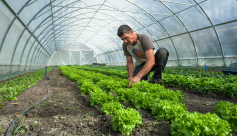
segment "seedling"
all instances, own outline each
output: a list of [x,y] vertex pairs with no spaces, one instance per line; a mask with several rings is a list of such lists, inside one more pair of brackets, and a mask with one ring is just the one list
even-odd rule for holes
[[68,108],[64,107],[63,108],[63,109],[68,110]]
[[160,123],[158,122],[153,122],[154,125],[158,125]]
[[38,121],[34,121],[34,122],[29,125],[34,128],[38,123]]
[[24,134],[26,132],[27,128],[25,125],[21,125],[19,126],[12,132],[14,135],[20,133]]
[[0,127],[1,135],[3,135],[4,131],[3,126],[1,124]]
[[45,104],[40,104],[37,106],[34,107],[41,108],[43,106],[45,106]]

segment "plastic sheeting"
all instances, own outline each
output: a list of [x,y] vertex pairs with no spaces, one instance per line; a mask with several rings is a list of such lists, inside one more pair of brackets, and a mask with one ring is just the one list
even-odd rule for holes
[[112,0],[17,0],[2,0],[0,3],[0,69],[0,75],[20,71],[31,70],[45,67],[45,65],[79,65],[95,63],[104,63],[108,65],[126,65],[126,58],[123,54],[122,47],[122,42],[116,33],[119,26],[125,24],[130,25],[134,32],[147,34],[152,40],[155,47],[155,51],[161,47],[168,48],[170,55],[166,66],[202,66],[206,65],[213,66],[228,67],[231,62],[236,62],[237,56],[237,13],[236,15],[237,4],[236,0],[145,0],[122,0],[118,1]]

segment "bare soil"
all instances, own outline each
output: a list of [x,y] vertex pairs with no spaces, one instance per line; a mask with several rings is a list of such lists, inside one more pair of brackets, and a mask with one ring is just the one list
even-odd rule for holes
[[[102,135],[111,136],[122,136],[121,132],[112,130],[111,117],[100,113],[100,106],[90,106],[90,95],[80,95],[80,89],[75,82],[71,82],[67,77],[61,75],[59,66],[52,71],[47,74],[48,77],[45,77],[41,80],[37,82],[35,86],[29,88],[20,94],[15,101],[3,101],[4,107],[0,109],[0,135],[4,135],[13,119],[16,116],[20,118],[18,125],[22,127],[16,132],[16,135],[31,135],[44,136],[46,135],[73,136],[77,135],[82,136],[104,136]],[[169,87],[165,87],[174,90],[183,90],[183,93],[187,109],[191,112],[196,111],[204,114],[208,112],[212,113],[214,112],[213,108],[219,101],[228,101],[237,104],[237,101],[235,97],[225,96],[223,94],[215,92],[208,94],[201,93],[196,90],[184,90],[185,87]],[[143,125],[134,129],[131,135],[152,136],[170,136],[170,125],[168,121],[157,122],[155,118],[151,113],[151,111],[142,109],[137,111],[141,113],[143,120]],[[49,97],[39,105],[33,108],[24,116],[20,115],[20,113],[38,101],[44,98],[47,94],[46,86],[44,85],[48,82],[47,86],[50,93]],[[132,103],[122,103],[127,107],[133,107]],[[232,134],[233,136],[237,136],[236,134]]]

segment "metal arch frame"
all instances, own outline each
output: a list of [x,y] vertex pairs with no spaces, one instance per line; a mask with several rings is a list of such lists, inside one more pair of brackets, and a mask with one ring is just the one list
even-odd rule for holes
[[[34,59],[35,61],[33,62],[33,67],[32,68],[35,69],[35,67],[37,67],[38,64],[41,57],[41,56],[43,56],[43,53],[45,53],[40,48],[39,51],[36,53],[36,55],[35,55],[35,59]],[[40,57],[40,54],[42,54]],[[37,57],[37,56],[39,56]],[[38,58],[36,59],[36,58]],[[39,55],[38,54],[39,54]]]
[[[156,15],[160,15],[173,16],[171,15],[166,14],[152,13],[143,12],[131,11],[125,11],[123,12],[137,13],[151,14]],[[105,9],[101,9],[99,10],[113,11],[119,11],[117,10]],[[89,9],[98,10],[96,8],[83,8],[85,9]],[[80,7],[67,7],[70,8],[82,8]],[[66,7],[64,6],[53,6],[56,7]],[[102,5],[100,4],[99,4],[97,5]],[[108,6],[106,5],[105,5],[103,6]],[[191,4],[190,3],[190,5],[191,5]]]
[[[145,26],[142,23],[128,14],[120,10],[117,11],[123,12],[125,14],[130,17],[133,18],[135,20],[139,23],[145,28]],[[118,19],[118,18],[111,15],[103,12],[101,12],[99,11],[100,13],[106,14],[106,15],[111,16],[121,21],[121,22],[123,22],[128,25],[127,23],[124,22],[123,20]],[[152,33],[150,33],[150,31],[148,31],[151,35],[152,35]],[[112,4],[110,3],[112,5]],[[116,40],[116,41],[118,41]],[[109,3],[109,2],[108,2]],[[114,6],[114,5],[113,6]],[[122,56],[121,56],[122,57]],[[122,59],[123,59],[123,58]]]
[[[64,35],[59,33],[64,32],[62,31],[61,31],[57,34],[60,34],[55,38],[61,37],[59,36]],[[48,42],[52,40],[50,40],[45,44],[49,44],[47,43],[52,44]]]
[[[199,66],[198,60],[198,56],[196,47],[192,37],[189,31],[184,23],[176,13],[174,13],[172,9],[171,9],[165,4],[161,1],[159,2],[161,3],[168,9],[174,14],[172,15],[175,15],[179,20],[182,24],[186,30],[193,44],[195,51],[195,52],[197,59],[197,66]],[[191,5],[191,7],[192,7],[192,6]],[[165,10],[165,9],[164,8],[164,10]]]
[[[117,9],[118,11],[122,12],[135,20],[139,23],[145,28],[143,29],[147,29],[148,33],[149,33],[155,38],[153,34],[149,31],[150,30],[146,28],[141,22],[130,15],[125,12],[121,10]],[[177,57],[178,65],[179,63],[179,58],[177,52],[177,51],[174,44],[172,39],[170,38],[175,49]],[[127,1],[133,4],[141,9],[145,11],[149,14],[149,12],[148,12],[144,9],[138,5],[128,0]],[[150,15],[151,16],[161,25],[164,30],[169,36],[170,37],[169,33],[166,31],[166,30],[154,16]],[[110,3],[112,5],[115,7],[117,6],[114,6],[114,5]],[[159,46],[159,45],[157,42],[158,46]]]
[[[14,20],[13,18],[14,22],[16,18],[18,19],[21,24],[22,24],[25,29],[27,29],[27,31],[38,41],[36,42],[40,42],[38,40],[28,28],[19,17],[19,14],[16,14],[11,8],[5,0],[2,0],[3,2],[9,9],[12,13],[14,16],[15,14]],[[13,25],[11,24],[10,23],[9,28],[7,31],[8,32],[10,28],[10,25]],[[4,42],[6,37],[4,35],[4,37],[3,44]],[[44,48],[40,43],[38,44],[40,44],[42,48]],[[26,5],[26,4],[22,7],[24,8]],[[49,52],[48,54],[50,55]],[[46,51],[47,53],[47,50]]]
[[[117,18],[119,20],[124,23],[126,24],[128,24],[124,22],[124,21]],[[105,14],[113,17],[116,18],[116,17],[113,16],[108,14],[104,13]],[[141,22],[138,23],[143,24]],[[103,1],[105,2],[107,0]],[[98,9],[97,12],[99,12]],[[86,2],[85,4],[87,5]],[[90,5],[89,7],[91,7]],[[103,13],[102,11],[101,13]],[[135,18],[135,20],[136,20],[136,19]],[[152,34],[151,33],[151,35],[152,35]]]
[[[34,54],[38,46],[38,43],[34,50],[30,61],[30,69],[31,67],[32,62],[34,55]],[[37,49],[40,50],[40,49],[41,48]],[[26,65],[28,62],[27,60],[27,62]],[[28,61],[28,58],[27,59]]]
[[[55,39],[55,34],[54,29],[53,16],[54,13],[52,11],[52,4],[51,0],[50,0],[51,10],[52,17],[51,15],[52,19],[52,23],[53,29],[54,41]],[[55,46],[55,51],[56,49],[56,44]]]
[[[16,50],[17,47],[22,36],[27,28],[26,27],[28,27],[30,23],[31,23],[33,19],[31,19],[23,30],[22,31],[22,32],[18,38],[18,39],[15,45],[12,55],[10,65],[11,65],[9,71],[10,73],[12,70],[12,65]],[[49,4],[45,6],[34,15],[33,18],[37,16],[40,12],[46,8]],[[32,38],[31,37],[33,34],[34,33],[30,33],[31,36],[28,37]],[[24,51],[22,51],[21,55],[22,57],[22,55]],[[19,71],[19,66],[20,64],[19,62],[18,69]],[[24,48],[25,50],[25,45]],[[54,0],[53,2],[55,2]]]
[[[38,37],[42,34],[42,32],[44,33],[47,32],[46,36],[52,30],[52,28],[48,31],[46,29],[43,30],[39,35]],[[43,21],[40,24],[42,24],[43,22],[46,21],[47,19],[52,16],[52,14],[50,15]],[[62,8],[53,13],[55,13],[63,9],[63,8]],[[50,24],[46,28],[47,28],[52,25],[52,23]],[[37,28],[42,27],[43,25],[41,25]],[[59,19],[53,22],[53,23],[59,20]],[[69,5],[74,3],[71,3],[67,5]],[[45,32],[43,32],[44,30]],[[45,36],[41,40],[43,39]],[[50,20],[48,21],[49,22]],[[46,25],[44,24],[44,25]],[[75,2],[74,2],[75,3]],[[64,11],[63,11],[64,12]],[[46,30],[46,31],[45,31]]]
[[[64,8],[62,8],[56,11],[56,12],[62,9]],[[60,21],[63,22],[68,20],[62,20],[64,21]],[[52,29],[49,30],[49,31],[45,31],[47,32],[51,31]],[[48,19],[51,15],[47,17]],[[55,22],[59,20],[59,19],[55,21],[53,22]],[[52,24],[48,24],[50,25],[46,27],[48,27]],[[68,14],[71,13],[70,11]],[[44,22],[46,20],[45,18]],[[41,41],[43,39],[42,37]],[[69,5],[72,3],[68,4]],[[40,36],[42,33],[41,31],[41,33]],[[79,9],[78,8],[78,10],[79,10]],[[77,10],[76,9],[76,11],[77,11]],[[66,13],[66,15],[67,15],[67,14]],[[41,22],[41,24],[42,24],[42,23]]]
[[[81,20],[76,20],[72,22],[69,23],[73,23],[79,21]],[[66,20],[68,19],[61,21],[63,22],[68,21]],[[58,31],[62,28],[55,30]],[[95,21],[96,23],[100,25],[100,24]],[[48,31],[48,32],[52,30],[52,27],[51,30]],[[105,21],[108,23],[110,22]],[[110,23],[111,24],[113,25],[114,24]],[[66,26],[65,24],[64,28]],[[112,38],[114,39],[113,36]],[[118,49],[116,46],[115,47]],[[59,34],[58,32],[57,34]],[[116,39],[115,41],[117,41]],[[68,14],[69,14],[69,13],[68,12]],[[66,13],[66,15],[67,15],[67,14]],[[63,17],[62,16],[62,18],[63,18]],[[116,25],[114,25],[114,26],[115,26]],[[107,28],[106,27],[106,29],[107,29]],[[121,54],[120,53],[120,55],[121,55]]]
[[[109,53],[115,53],[120,52],[118,53],[121,54],[120,51],[122,50],[115,50],[111,52],[106,52]],[[104,56],[106,54],[100,54],[96,56],[96,58],[100,58]],[[122,56],[121,58],[122,58],[122,62],[126,62],[124,61],[123,60],[124,60]],[[117,60],[118,58],[116,54]],[[116,61],[119,62],[121,61]],[[117,51],[117,52],[116,52],[116,51]]]
[[[117,41],[117,40],[112,37],[108,34],[106,33],[108,32],[105,32],[106,34],[110,36],[110,37],[114,39],[114,41],[118,42]],[[110,41],[110,44],[112,42],[113,44],[113,41]],[[114,47],[118,49],[116,45]],[[78,21],[79,21],[79,20],[78,19]],[[76,21],[75,20],[75,22],[76,22]],[[74,23],[74,22],[73,21],[73,23]],[[100,25],[100,24],[99,23],[99,25]],[[110,29],[109,28],[109,30],[110,30]],[[101,36],[101,35],[100,34],[100,36]],[[102,37],[103,37],[103,36],[102,35]]]
[[[72,11],[64,15],[64,16],[79,10],[80,10],[82,9],[78,9],[73,11]],[[41,26],[39,28],[43,26],[49,22],[50,22],[50,20]],[[53,18],[60,18],[58,20],[62,17],[58,17],[56,16]],[[65,9],[63,8],[60,9],[55,12],[55,13],[62,9]],[[81,14],[77,14],[79,15],[83,15],[83,13]],[[91,12],[86,12],[89,13]],[[62,12],[64,12],[63,10]],[[70,2],[70,4],[71,4],[71,3]],[[94,12],[94,11],[93,10],[93,12]],[[51,16],[51,15],[50,14],[50,16]],[[55,22],[55,21],[54,20],[54,22]]]
[[40,66],[41,59],[43,59],[44,55],[43,56],[44,52],[42,51],[43,50],[39,51],[42,55],[38,58],[39,59],[34,62],[36,64],[33,65],[33,69],[36,69],[34,68],[39,66],[38,65]]
[[65,21],[67,21],[66,19]]
[[[26,45],[27,45],[29,41],[32,36],[32,34],[28,39],[25,45],[21,55],[19,64],[18,69],[19,70],[20,69],[20,65],[22,60],[22,57],[25,51]],[[32,19],[31,18],[30,23],[33,19],[34,20],[35,17],[42,11],[47,7],[48,7],[49,4],[47,5],[40,10],[40,11],[36,13]],[[42,23],[42,22],[40,23],[39,24],[32,33],[33,35],[35,32],[39,27]],[[35,43],[34,41],[27,56],[27,59],[26,60],[28,60],[29,55],[33,45]],[[46,20],[50,17],[46,17],[48,18],[45,18],[43,22]],[[24,70],[26,68],[26,64],[25,66]],[[39,35],[37,38],[38,40]],[[59,5],[61,3],[60,1]],[[28,26],[30,24],[29,22]],[[27,61],[26,62],[27,65]],[[35,40],[36,42],[36,39]]]
[[[207,15],[206,13],[200,5],[200,3],[202,3],[206,1],[207,0],[204,0],[198,3],[198,2],[195,1],[197,0],[194,0],[196,4],[192,4],[192,6],[191,6],[176,13],[176,14],[188,9],[192,7],[195,7],[200,13],[201,14],[211,23],[211,27],[206,27],[194,30],[196,31],[201,30],[205,28],[213,28],[214,32],[215,31],[218,41],[219,42],[222,53],[224,66],[225,66],[224,53],[222,45],[219,37],[217,32],[216,31],[215,26],[217,25],[213,25],[212,21],[210,19]],[[200,7],[202,11],[205,15],[202,14],[195,6],[196,5]],[[182,33],[182,34],[186,34],[191,32],[195,32],[193,31],[189,31],[186,33]],[[174,37],[178,35],[173,35],[175,36],[171,36]],[[161,39],[156,40],[158,41],[161,40]],[[155,1],[159,1],[161,0],[157,0]],[[167,39],[165,38],[161,38],[163,39]],[[189,2],[191,3],[190,0]],[[181,34],[177,34],[180,35],[181,35]],[[173,3],[172,1],[171,3]],[[166,18],[168,18],[167,16]]]
[[110,58],[108,54],[109,53],[105,53],[107,58],[108,58],[109,61],[108,61],[110,65],[111,61]]
[[5,0],[2,0],[2,1],[6,6],[12,13],[14,16],[14,18],[13,18],[8,26],[7,30],[5,32],[0,45],[0,52],[1,54],[1,50],[4,43],[7,35],[12,25],[17,18],[17,17],[25,7],[26,5],[27,7],[27,4],[32,0],[28,0],[25,4],[25,6],[24,4],[16,14],[14,11],[8,4]]
[[[30,51],[28,53],[26,59],[27,57],[26,61],[24,70],[25,70],[27,65],[30,53],[31,49],[32,50],[34,43],[35,45],[36,40],[35,40],[30,48]],[[37,44],[35,48],[37,48],[38,45]],[[33,57],[33,54],[32,55]],[[22,58],[21,59],[22,61]],[[21,62],[21,61],[20,60],[20,62]],[[19,70],[19,67],[18,68]]]
[[204,13],[208,19],[211,24],[212,27],[216,34],[218,41],[220,45],[221,51],[222,51],[223,59],[224,67],[226,65],[225,62],[225,58],[222,44],[221,43],[219,36],[215,28],[215,27],[212,22],[208,15],[206,13],[196,0],[194,0]]
[[[221,43],[218,35],[216,31],[215,26],[212,24],[212,27],[216,33],[218,37],[218,40],[219,40],[220,46],[221,46],[222,52],[223,53],[223,61],[224,61],[224,65],[225,65],[225,61],[224,61],[224,52],[223,52],[223,48],[221,44]],[[200,5],[200,8],[203,10]],[[206,14],[204,11],[203,12]],[[211,20],[209,19],[210,22]],[[196,1],[195,1],[196,2]],[[14,21],[13,21],[14,22]],[[212,23],[212,22],[211,22]],[[25,28],[26,29],[26,28]],[[188,31],[189,32],[189,31]]]
[[[44,21],[43,21],[38,25],[38,27],[37,26],[34,32],[38,29],[38,27],[46,20],[50,17],[51,17],[52,14],[44,19]],[[32,57],[33,58],[35,51],[33,52]],[[27,62],[25,66],[25,68],[28,62],[28,61]],[[63,2],[62,0],[59,4]],[[58,10],[56,12],[62,9],[62,8]],[[76,2],[73,2],[73,3],[69,3],[72,4]],[[32,59],[31,59],[31,63],[32,63]],[[30,52],[32,48],[30,49]],[[27,60],[28,60],[28,57],[27,57]],[[30,64],[30,67],[31,67],[31,64]],[[40,35],[37,37],[38,38]],[[33,43],[32,46],[33,46]],[[35,48],[36,51],[36,48]],[[45,30],[45,29],[44,29]],[[41,32],[42,33],[42,32]],[[42,39],[41,39],[42,40]],[[29,56],[29,55],[28,55]]]
[[[105,42],[105,46],[106,45],[108,44],[104,41],[106,40],[101,39]],[[113,49],[110,45],[109,47],[113,50]],[[111,41],[109,42],[113,44],[113,42]],[[114,47],[118,49],[116,45]],[[100,35],[98,36],[105,37],[101,35]],[[93,40],[95,38],[94,36]],[[99,47],[95,48],[96,49]],[[98,44],[100,45],[102,44]],[[89,47],[89,46],[88,45],[88,47]],[[100,47],[101,47],[102,46],[100,46]]]
[[[48,20],[48,16],[44,21],[40,23],[40,25],[38,25],[38,27],[34,30],[39,29],[38,28],[47,18]],[[32,47],[35,42],[32,44],[30,51],[32,48]],[[62,9],[64,8],[62,8],[56,11],[56,12]],[[28,61],[27,60],[26,63],[25,68],[26,66]],[[28,56],[27,59],[28,60],[29,54],[26,56]],[[20,61],[21,63],[22,58],[22,56]],[[68,5],[72,4],[74,3],[70,3]],[[42,30],[41,34],[43,32]],[[39,37],[38,35],[37,39]],[[27,41],[26,45],[28,43]],[[35,53],[31,54],[34,55],[34,54]],[[31,38],[30,36],[29,39]],[[51,16],[50,14],[49,18],[50,16]],[[34,31],[34,32],[35,32],[36,31]],[[29,40],[28,39],[28,41],[29,41]],[[32,61],[31,60],[31,62],[32,62]]]
[[[117,48],[116,45],[115,48]],[[88,47],[90,47],[89,45]],[[96,49],[95,47],[94,49]],[[61,35],[62,35],[62,34],[61,33]],[[60,36],[60,35],[59,34],[59,36]],[[66,39],[66,41],[67,41],[67,40]],[[79,42],[78,41],[78,43],[79,43]],[[50,44],[51,44],[51,43],[50,42]],[[84,45],[85,45],[85,44],[84,43]]]
[[[35,58],[38,58],[36,60],[33,64],[33,68],[38,65],[39,61],[40,63],[40,58],[44,58],[43,57],[44,52],[41,50],[40,51],[39,50],[35,56]],[[49,56],[47,59],[46,57],[46,60],[50,58]],[[46,65],[45,63],[44,65]],[[37,57],[37,56],[38,56],[39,57]]]
[[[114,64],[112,65],[115,65],[114,59],[112,58],[112,54],[110,53],[111,54],[108,53],[109,58],[111,58],[112,59]],[[111,63],[111,60],[110,61]]]
[[[179,58],[177,50],[173,41],[170,35],[166,29],[160,22],[161,21],[159,21],[152,15],[149,16],[153,16],[151,17],[157,21],[157,24],[158,22],[161,27],[162,27],[169,37],[172,43],[176,53],[177,57],[178,64],[179,66]],[[134,3],[128,0],[125,0],[135,5],[141,9],[147,12],[145,9]],[[159,45],[158,42],[157,44]],[[148,13],[149,13],[149,12],[148,11]],[[148,30],[148,29],[147,28],[147,30]]]
[[[69,23],[73,23],[80,20],[77,20]],[[110,22],[105,21],[108,23]],[[110,23],[111,24],[113,25],[114,24]],[[117,48],[116,45],[115,48]],[[95,22],[98,24],[96,21]],[[112,38],[114,39],[113,36]],[[93,19],[92,17],[91,19]],[[94,12],[94,11],[93,10],[93,12]],[[100,24],[99,23],[99,25],[100,25]],[[116,25],[114,25],[114,26],[115,26]]]
[[[35,58],[38,58],[36,60],[33,64],[33,70],[34,68],[34,67],[38,65],[39,62],[40,64],[40,58],[43,58],[44,57],[43,53],[44,54],[43,50],[40,51],[39,50],[35,56]],[[45,59],[47,59],[51,58],[49,57],[47,58]],[[38,56],[39,57],[37,57],[37,56]],[[44,63],[44,65],[45,65],[45,64]]]
[[[34,33],[39,27],[39,25],[40,27],[42,23],[50,17],[51,17],[52,14],[47,17],[42,21],[41,20],[41,24],[40,22],[39,24],[35,29],[33,32]],[[27,56],[27,60],[28,60],[29,56],[30,51],[31,53],[32,46],[33,46],[35,42],[31,45],[31,46],[30,50]],[[37,40],[38,38],[41,34],[47,27],[42,31],[41,32],[37,37]],[[35,51],[33,51],[32,58],[33,58]],[[26,69],[26,66],[28,62],[29,61],[26,61],[25,67]],[[74,1],[73,3],[67,4],[69,5],[75,3]],[[62,8],[56,11],[56,12],[62,9]],[[64,1],[62,1],[58,4],[62,4],[60,3]],[[50,26],[49,24],[48,28]],[[41,38],[40,42],[42,40]],[[29,42],[25,43],[27,44]],[[33,17],[32,20],[34,19]],[[39,11],[39,13],[40,13],[40,12]],[[29,36],[29,38],[30,38],[30,37]],[[38,46],[38,45],[37,44],[37,46]],[[36,49],[36,48],[35,47],[35,49]],[[22,58],[21,59],[22,61]],[[31,61],[32,63],[32,60]],[[21,62],[21,61],[20,60],[20,62]],[[31,67],[31,64],[30,65]],[[26,45],[25,45],[25,46],[26,46]]]
[[[103,0],[105,1],[101,4],[100,5],[99,9],[97,9],[97,10],[94,14],[92,18],[91,18],[89,22],[87,22],[87,25],[89,25],[89,24],[94,17],[98,12],[101,7],[103,6],[106,1],[107,0]],[[81,32],[81,33],[78,34],[81,35],[82,32],[83,34],[84,30],[88,27],[85,27]],[[86,5],[87,5],[87,4],[86,3]]]

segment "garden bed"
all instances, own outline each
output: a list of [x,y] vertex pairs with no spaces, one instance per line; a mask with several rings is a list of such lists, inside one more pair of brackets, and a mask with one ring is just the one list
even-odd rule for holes
[[[111,117],[100,113],[100,106],[90,106],[90,95],[81,95],[76,82],[72,82],[66,77],[61,75],[59,66],[47,74],[48,76],[37,82],[35,86],[29,88],[20,94],[15,101],[3,101],[4,107],[0,109],[0,128],[2,135],[6,132],[9,125],[14,117],[17,116],[21,118],[18,126],[22,126],[16,133],[23,135],[89,135],[108,135],[122,136],[121,132],[112,130]],[[225,96],[222,94],[213,92],[209,94],[200,93],[196,90],[183,91],[186,106],[189,112],[197,111],[203,114],[208,112],[212,113],[214,112],[213,108],[219,101],[228,101],[232,103],[237,104],[235,97]],[[170,135],[170,127],[168,121],[157,122],[149,110],[142,110],[137,110],[141,113],[143,120],[143,125],[134,129],[131,135],[153,135],[166,136]],[[47,86],[50,91],[50,95],[44,102],[30,110],[25,116],[20,116],[20,113],[30,106],[43,98],[47,95],[47,90],[45,89],[45,85],[49,80],[49,76],[52,80]],[[165,87],[174,90],[184,90],[184,87]],[[133,107],[132,103],[122,103],[127,107]],[[236,136],[236,134],[232,135]]]

